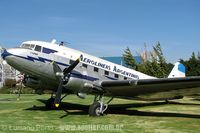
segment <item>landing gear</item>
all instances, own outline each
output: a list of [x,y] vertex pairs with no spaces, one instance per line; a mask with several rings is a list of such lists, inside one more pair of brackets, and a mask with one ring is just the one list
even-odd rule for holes
[[[52,93],[51,96],[46,102],[45,105],[46,109],[53,110],[51,109],[56,109],[55,104],[55,95],[54,97]],[[68,95],[66,94],[60,99],[60,102],[59,105],[63,99]]]
[[51,109],[55,109],[55,105],[54,104],[55,99],[56,98],[52,97],[47,100],[45,105],[46,109],[53,110]]
[[89,110],[89,116],[102,116],[107,109],[108,108],[108,104],[113,100],[113,96],[107,103],[104,103],[103,98],[102,96],[104,95],[98,95],[100,96],[95,96],[94,101],[92,105],[90,105]]
[[90,104],[89,111],[89,115],[92,116],[98,116],[103,115],[103,112],[101,110],[101,104],[98,102],[94,102],[91,106]]
[[169,104],[169,100],[167,98],[165,101],[166,104]]

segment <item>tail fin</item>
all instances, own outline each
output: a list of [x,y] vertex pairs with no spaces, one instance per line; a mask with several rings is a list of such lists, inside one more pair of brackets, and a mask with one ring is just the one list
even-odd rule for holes
[[179,62],[176,62],[173,68],[168,77],[169,78],[181,77],[185,77],[185,72],[186,70],[184,65]]

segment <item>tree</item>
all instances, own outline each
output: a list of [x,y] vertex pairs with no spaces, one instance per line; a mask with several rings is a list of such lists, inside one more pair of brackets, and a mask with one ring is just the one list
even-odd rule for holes
[[150,60],[147,60],[143,62],[140,64],[136,64],[136,63],[130,50],[127,46],[127,50],[126,48],[125,53],[123,55],[125,63],[129,68],[132,68],[137,70],[143,73],[153,76],[161,78],[163,77],[167,77],[171,70],[173,66],[171,63],[166,63],[166,60],[163,54],[162,49],[159,41],[154,47],[153,45],[153,51],[151,52],[151,56]]
[[128,67],[132,69],[138,70],[137,69],[137,64],[134,58],[130,49],[129,48],[128,46],[124,51],[123,58],[126,65]]
[[194,52],[193,52],[190,58],[188,59],[190,60],[185,60],[181,59],[181,63],[185,65],[186,69],[186,75],[189,76],[200,76],[200,57],[199,52],[197,56],[196,56]]
[[199,61],[200,59],[200,52],[198,52],[197,57]]
[[153,54],[151,54],[152,58],[152,63],[155,71],[154,71],[155,73],[153,74],[157,77],[161,77],[159,78],[164,77],[166,77],[168,74],[167,69],[167,65],[165,57],[164,57],[160,43],[159,41],[154,47],[153,45]]

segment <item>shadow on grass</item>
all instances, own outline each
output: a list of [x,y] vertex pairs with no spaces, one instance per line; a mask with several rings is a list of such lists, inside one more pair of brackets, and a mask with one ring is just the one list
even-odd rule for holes
[[[174,117],[193,118],[200,118],[200,115],[192,114],[178,113],[162,112],[146,111],[132,110],[132,109],[130,110],[129,108],[145,107],[150,106],[158,106],[167,104],[178,105],[200,105],[200,104],[181,103],[171,101],[168,103],[164,102],[160,102],[142,103],[124,104],[117,104],[109,105],[108,109],[106,110],[105,114],[114,114],[123,115],[138,116],[142,116],[161,117]],[[89,105],[84,105],[72,103],[63,102],[60,106],[60,108],[56,110],[62,110],[66,112],[66,115],[61,116],[60,118],[67,117],[65,116],[72,115],[88,115],[88,113]],[[44,107],[46,106],[34,106],[25,110],[35,110],[46,111],[50,111]],[[45,100],[37,100],[43,103],[44,103],[47,101]]]
[[200,101],[200,98],[193,98],[192,100],[196,101]]
[[14,98],[7,98],[5,99],[0,99],[0,103],[2,100],[3,102],[8,101],[16,101],[18,99]]
[[173,101],[169,101],[169,104],[174,105],[172,104],[177,105],[187,105],[196,106],[200,106],[200,104],[192,103],[181,103]]

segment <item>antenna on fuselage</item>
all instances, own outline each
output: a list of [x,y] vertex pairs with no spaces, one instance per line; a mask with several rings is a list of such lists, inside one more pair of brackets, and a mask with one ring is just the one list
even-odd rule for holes
[[64,42],[62,40],[59,45],[60,46],[64,46]]
[[63,46],[71,43],[65,41],[61,41],[59,45],[59,46]]

